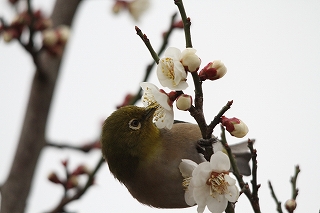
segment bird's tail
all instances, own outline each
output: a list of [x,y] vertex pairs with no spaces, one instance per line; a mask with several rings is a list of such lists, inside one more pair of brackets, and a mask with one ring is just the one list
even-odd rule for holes
[[[231,145],[230,146],[230,147],[236,159],[238,169],[241,174],[247,176],[251,175],[251,169],[249,165],[249,161],[251,160],[251,153],[249,152],[248,143],[249,142],[245,141],[237,144]],[[250,140],[254,143],[255,142],[254,138],[253,140]]]

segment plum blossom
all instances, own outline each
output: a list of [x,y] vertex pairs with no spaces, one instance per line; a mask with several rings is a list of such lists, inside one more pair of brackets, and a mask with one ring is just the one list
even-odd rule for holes
[[167,87],[172,90],[182,90],[186,89],[188,86],[186,82],[187,73],[182,63],[181,62],[182,58],[182,54],[180,50],[174,47],[170,47],[166,49],[165,54],[164,52],[165,57],[159,60],[159,63],[157,69],[157,74],[159,81],[162,86]]
[[149,8],[150,4],[150,0],[131,0],[133,1],[127,0],[116,0],[115,3],[112,8],[113,13],[117,14],[121,11],[127,10],[131,16],[135,21],[139,21],[140,18],[143,13]]
[[235,185],[236,181],[229,176],[230,162],[228,156],[222,152],[219,151],[211,156],[210,162],[203,162],[198,165],[194,162],[190,160],[183,159],[179,166],[179,168],[184,178],[185,178],[183,184],[186,189],[185,196],[185,200],[187,204],[191,206],[197,203],[198,207],[197,209],[198,213],[202,213],[207,205],[209,210],[213,213],[222,213],[226,209],[228,202],[236,202],[239,196],[239,190]]
[[156,86],[150,83],[146,82],[143,82],[139,84],[144,91],[142,98],[143,105],[146,107],[152,106],[157,108],[154,114],[154,121],[157,127],[160,128],[165,128],[171,129],[173,124],[174,118],[173,108],[172,105],[172,101],[170,101],[169,96],[162,90],[158,90],[160,89]]

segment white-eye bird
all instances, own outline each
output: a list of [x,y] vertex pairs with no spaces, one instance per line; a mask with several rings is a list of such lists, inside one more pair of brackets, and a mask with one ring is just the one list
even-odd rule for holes
[[[134,198],[144,204],[159,208],[180,208],[189,207],[186,203],[184,197],[185,192],[182,184],[183,178],[179,170],[179,165],[182,159],[189,159],[197,163],[203,162],[204,158],[197,150],[197,141],[202,138],[198,125],[187,123],[174,123],[172,129],[158,129],[153,122],[153,115],[156,108],[145,108],[134,106],[125,106],[112,113],[104,122],[101,137],[102,153],[109,166],[110,171],[119,181],[125,185]],[[250,170],[248,162],[251,158],[245,143],[230,146],[236,156],[239,170],[243,175],[250,175]]]

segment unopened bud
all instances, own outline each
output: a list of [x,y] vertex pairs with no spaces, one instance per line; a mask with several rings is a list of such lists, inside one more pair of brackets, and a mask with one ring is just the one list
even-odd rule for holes
[[289,211],[287,212],[292,213],[296,208],[297,204],[295,200],[294,199],[290,199],[285,202],[285,208]]
[[77,167],[71,175],[75,175],[76,177],[76,175],[89,174],[89,171],[87,167],[83,165],[81,165]]
[[202,69],[199,73],[200,80],[204,81],[208,79],[211,80],[215,80],[221,78],[226,74],[227,70],[227,69],[223,63],[219,60],[217,60],[212,62],[211,62]]
[[51,172],[48,176],[48,180],[52,182],[57,184],[60,183],[61,183],[61,182],[57,175],[55,174],[57,173]]
[[150,4],[149,0],[135,0],[128,2],[128,8],[129,12],[131,15],[135,20],[136,21],[138,21],[140,17],[143,13],[144,12],[148,9]]
[[74,188],[78,186],[79,183],[78,178],[77,176],[72,175],[72,177],[71,175],[67,181],[66,186],[67,190],[68,189]]
[[124,99],[122,103],[122,104],[116,106],[117,109],[121,108],[121,107],[129,105],[133,100],[136,96],[132,94],[127,94]]
[[183,21],[181,20],[179,21],[174,23],[173,26],[175,28],[182,28],[183,29],[184,28]]
[[58,40],[58,37],[56,32],[52,29],[46,29],[48,30],[44,30],[42,35],[43,37],[43,44],[46,46],[51,47],[57,44]]
[[112,12],[116,14],[120,12],[123,8],[127,7],[128,2],[122,1],[116,1],[112,8]]
[[2,35],[3,38],[5,42],[9,42],[13,39],[13,35],[12,35],[11,31],[4,31]]
[[67,42],[70,36],[70,30],[69,26],[65,25],[62,25],[58,27],[57,30],[59,36],[59,40],[64,44]]
[[182,55],[181,62],[184,67],[186,71],[194,72],[198,70],[201,63],[201,59],[195,54],[196,52],[196,50],[192,48],[186,48],[183,52],[182,50]]
[[61,161],[61,162],[64,167],[67,167],[68,165],[68,159],[64,160]]
[[179,96],[176,101],[176,107],[181,110],[185,110],[183,111],[189,110],[192,105],[192,96],[185,94],[183,94]]
[[221,119],[221,124],[226,127],[226,130],[232,135],[238,138],[241,138],[245,136],[248,132],[249,131],[247,126],[244,122],[239,119],[234,117],[232,118],[228,118],[224,116],[222,116]]

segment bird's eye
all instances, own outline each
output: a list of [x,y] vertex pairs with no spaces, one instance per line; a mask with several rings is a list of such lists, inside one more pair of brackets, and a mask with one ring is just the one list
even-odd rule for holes
[[129,121],[129,128],[133,129],[131,130],[136,130],[140,129],[141,125],[140,121],[136,119],[133,119]]

